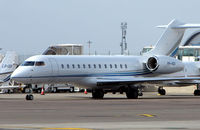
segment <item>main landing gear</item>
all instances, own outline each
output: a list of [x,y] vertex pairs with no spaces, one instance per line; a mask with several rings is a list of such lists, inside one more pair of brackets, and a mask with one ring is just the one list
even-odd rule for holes
[[158,89],[158,93],[161,95],[166,95],[166,91],[165,90],[161,85]]
[[33,100],[34,98],[35,97],[31,94],[33,93],[32,87],[29,83],[29,85],[27,85],[28,93],[30,93],[26,95],[26,100]]
[[104,93],[103,89],[93,89],[92,92],[92,98],[97,99],[103,99],[104,95]]
[[[127,86],[126,88],[125,86],[123,90],[122,88],[119,92],[122,94],[124,92],[126,92],[126,95],[128,99],[138,99],[138,96],[142,96],[143,95],[142,90],[139,90],[138,87],[134,86]],[[95,88],[97,89],[93,89],[92,92],[92,98],[97,99],[103,99],[104,95],[105,93],[106,95],[106,91],[103,90],[103,89]],[[113,90],[113,92],[112,90],[113,94],[114,94],[117,92]]]
[[194,90],[194,96],[200,96],[200,85],[198,84],[197,83],[197,88],[198,89]]
[[126,91],[126,95],[128,99],[138,99],[139,93],[138,88],[137,87],[133,88],[135,87],[131,87],[129,86]]

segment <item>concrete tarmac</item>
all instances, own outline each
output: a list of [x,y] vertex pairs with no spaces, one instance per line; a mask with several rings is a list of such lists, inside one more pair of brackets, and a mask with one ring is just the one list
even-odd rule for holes
[[51,94],[39,95],[41,94],[34,94],[35,98],[33,101],[25,101],[25,94],[0,94],[0,130],[9,129],[29,130],[48,129],[53,130],[51,129],[83,130],[130,130],[135,129],[144,130],[148,129],[157,130],[185,130],[183,129],[192,130],[200,130],[200,96],[192,96],[192,91],[182,92],[181,93],[168,91],[167,96],[160,96],[155,92],[148,92],[144,93],[144,96],[137,99],[126,99],[126,95],[115,94],[117,95],[110,94],[106,94],[104,99],[100,100],[94,100],[91,98],[91,94],[73,93]]

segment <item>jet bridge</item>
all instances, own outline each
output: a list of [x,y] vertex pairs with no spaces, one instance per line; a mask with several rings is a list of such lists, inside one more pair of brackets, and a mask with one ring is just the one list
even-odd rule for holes
[[[83,53],[83,45],[81,44],[55,44],[57,45],[52,45],[47,48],[42,54],[43,55],[82,55]],[[51,85],[47,85],[47,91],[54,92],[58,92],[60,90],[66,90],[72,92],[76,89],[75,87],[69,84],[49,84]],[[40,85],[36,85],[32,87],[35,92],[41,92],[41,90],[42,86]],[[51,63],[54,64],[56,64],[56,60],[55,62],[52,58],[51,61]],[[56,70],[51,70],[54,71],[58,71]]]
[[83,45],[81,44],[58,44],[56,45],[52,45],[47,48],[42,54],[45,55],[82,55],[83,53]]

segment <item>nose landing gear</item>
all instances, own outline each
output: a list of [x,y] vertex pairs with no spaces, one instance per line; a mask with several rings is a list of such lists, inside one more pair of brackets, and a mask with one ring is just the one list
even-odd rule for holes
[[33,100],[34,98],[33,94],[32,96],[33,90],[32,89],[32,85],[28,84],[30,85],[27,85],[28,93],[30,93],[26,95],[26,100]]
[[130,86],[127,88],[126,95],[128,99],[138,99],[139,93],[137,86],[136,88]]
[[35,97],[31,94],[27,94],[26,96],[26,100],[33,100],[34,98]]

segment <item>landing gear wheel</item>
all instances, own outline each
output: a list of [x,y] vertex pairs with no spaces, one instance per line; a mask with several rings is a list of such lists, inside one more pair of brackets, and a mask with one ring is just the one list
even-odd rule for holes
[[161,95],[166,95],[166,93],[165,89],[159,87],[158,89],[158,93]]
[[29,89],[29,94],[26,95],[26,100],[33,100],[34,98],[32,94],[33,92],[32,87],[29,83],[27,86],[27,89]]
[[33,100],[34,98],[32,94],[28,94],[27,96],[26,94],[26,100]]
[[194,96],[200,96],[200,84],[197,84],[197,88],[194,92]]
[[137,88],[133,88],[129,87],[126,92],[126,95],[128,99],[138,99],[138,95],[139,97],[138,93],[138,89]]
[[104,95],[104,91],[101,89],[93,89],[92,92],[92,98],[97,99],[103,99]]
[[200,96],[200,90],[196,89],[194,92],[194,96]]

